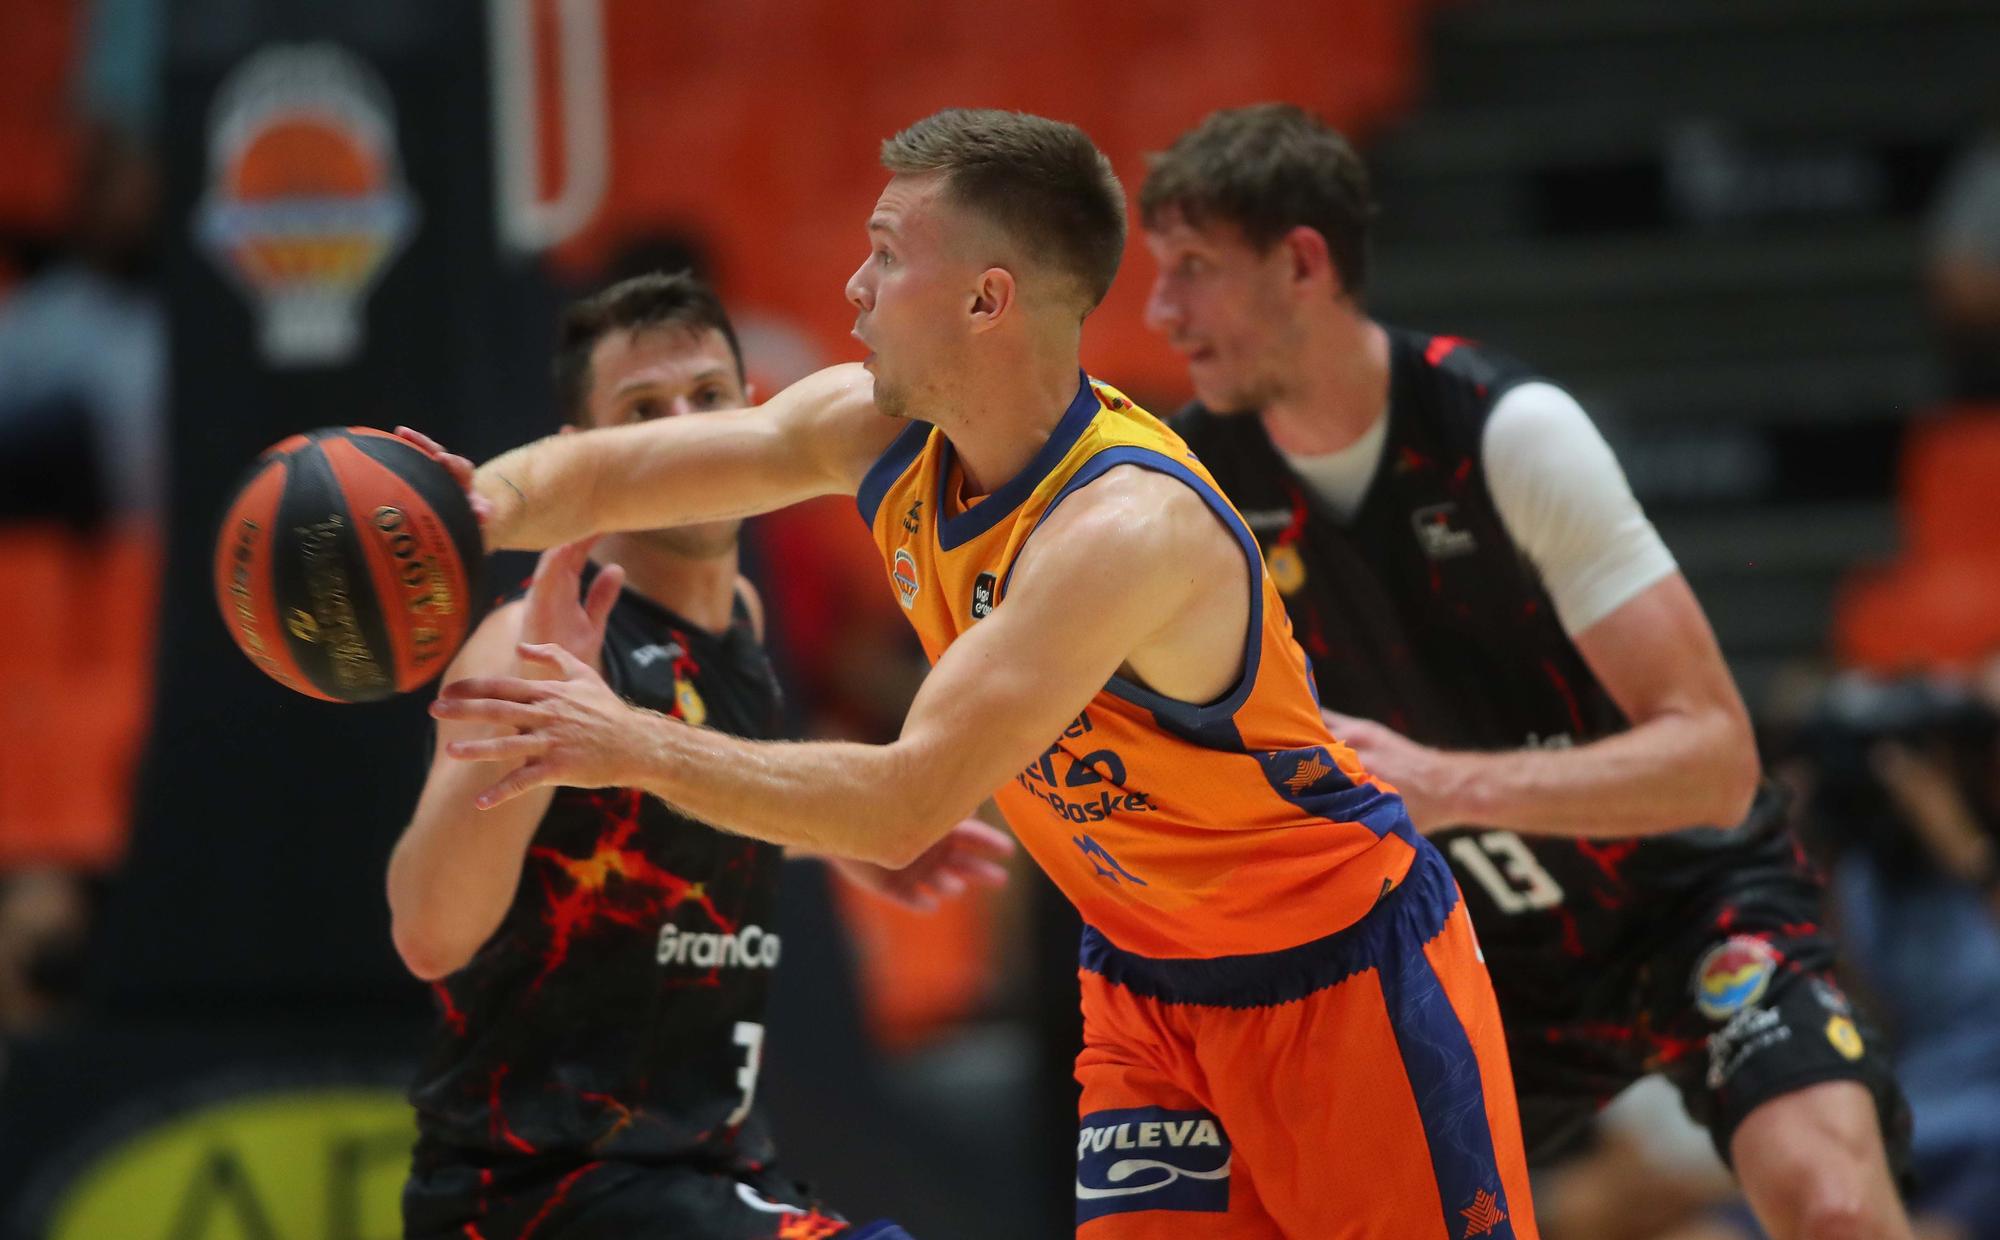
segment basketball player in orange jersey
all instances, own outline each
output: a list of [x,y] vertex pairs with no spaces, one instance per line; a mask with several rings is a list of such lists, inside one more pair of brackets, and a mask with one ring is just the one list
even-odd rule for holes
[[894,744],[771,744],[726,737],[632,710],[582,661],[553,646],[522,649],[556,678],[482,677],[447,684],[433,709],[441,719],[508,726],[515,734],[452,743],[451,756],[521,764],[479,798],[495,806],[540,785],[640,786],[691,816],[752,837],[896,866],[916,856],[988,795],[1085,918],[1077,1230],[1089,1240],[1180,1237],[1424,1240],[1537,1236],[1497,1010],[1458,892],[1441,857],[1412,830],[1400,800],[1325,729],[1297,646],[1249,530],[1182,443],[1157,420],[1077,368],[1081,323],[1111,285],[1125,241],[1124,193],[1104,158],[1077,128],[1017,113],[948,110],[921,121],[883,145],[890,180],[868,222],[869,255],[847,285],[869,361],[814,374],[756,409],[571,435],[507,453],[469,477],[493,547],[546,547],[594,532],[716,520],[835,492],[855,495],[884,557],[885,572],[935,664]]

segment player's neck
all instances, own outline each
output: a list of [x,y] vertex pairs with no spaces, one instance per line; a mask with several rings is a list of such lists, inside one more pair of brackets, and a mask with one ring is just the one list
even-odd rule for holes
[[1260,415],[1269,436],[1280,449],[1294,456],[1328,456],[1352,445],[1371,429],[1388,407],[1390,380],[1390,354],[1387,333],[1376,323],[1361,314],[1344,314],[1318,327],[1283,397],[1267,406]]
[[739,556],[735,547],[714,556],[692,556],[663,547],[642,536],[612,534],[604,536],[592,550],[592,559],[601,565],[615,563],[626,569],[625,589],[634,591],[707,631],[721,633],[731,625],[735,598]]
[[938,422],[951,442],[965,479],[964,495],[969,499],[987,495],[1025,469],[1048,439],[1077,395],[1079,366],[1073,349],[1066,353],[1052,352],[993,368],[985,379],[951,402],[950,418]]

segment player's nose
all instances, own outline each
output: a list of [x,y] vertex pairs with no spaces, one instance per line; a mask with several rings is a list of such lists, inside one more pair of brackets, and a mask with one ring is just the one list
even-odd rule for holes
[[1156,277],[1149,291],[1143,313],[1144,322],[1148,329],[1161,335],[1173,335],[1183,324],[1184,316],[1180,305],[1166,290],[1164,278]]
[[859,266],[846,283],[845,294],[850,303],[863,310],[869,309],[872,301],[872,290],[868,288],[864,276],[869,264],[865,261]]

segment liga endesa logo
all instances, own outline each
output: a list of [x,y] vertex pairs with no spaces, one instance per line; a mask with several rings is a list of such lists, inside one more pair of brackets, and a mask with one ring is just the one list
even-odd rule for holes
[[210,115],[208,189],[194,213],[195,238],[239,288],[259,315],[261,352],[278,366],[336,365],[358,353],[362,340],[360,311],[367,295],[415,229],[416,207],[402,180],[390,94],[366,64],[336,44],[276,45],[256,52],[234,70],[217,91]]

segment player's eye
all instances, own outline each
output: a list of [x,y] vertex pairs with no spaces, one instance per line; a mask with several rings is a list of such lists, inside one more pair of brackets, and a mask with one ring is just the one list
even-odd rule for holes
[[649,420],[659,417],[662,413],[659,403],[651,398],[642,398],[635,401],[629,406],[627,414],[628,420],[635,422]]
[[721,404],[724,398],[724,392],[718,387],[710,384],[698,390],[695,398],[698,405],[703,408],[713,408]]
[[878,249],[875,256],[879,266],[887,266],[892,264],[893,257],[886,249]]

